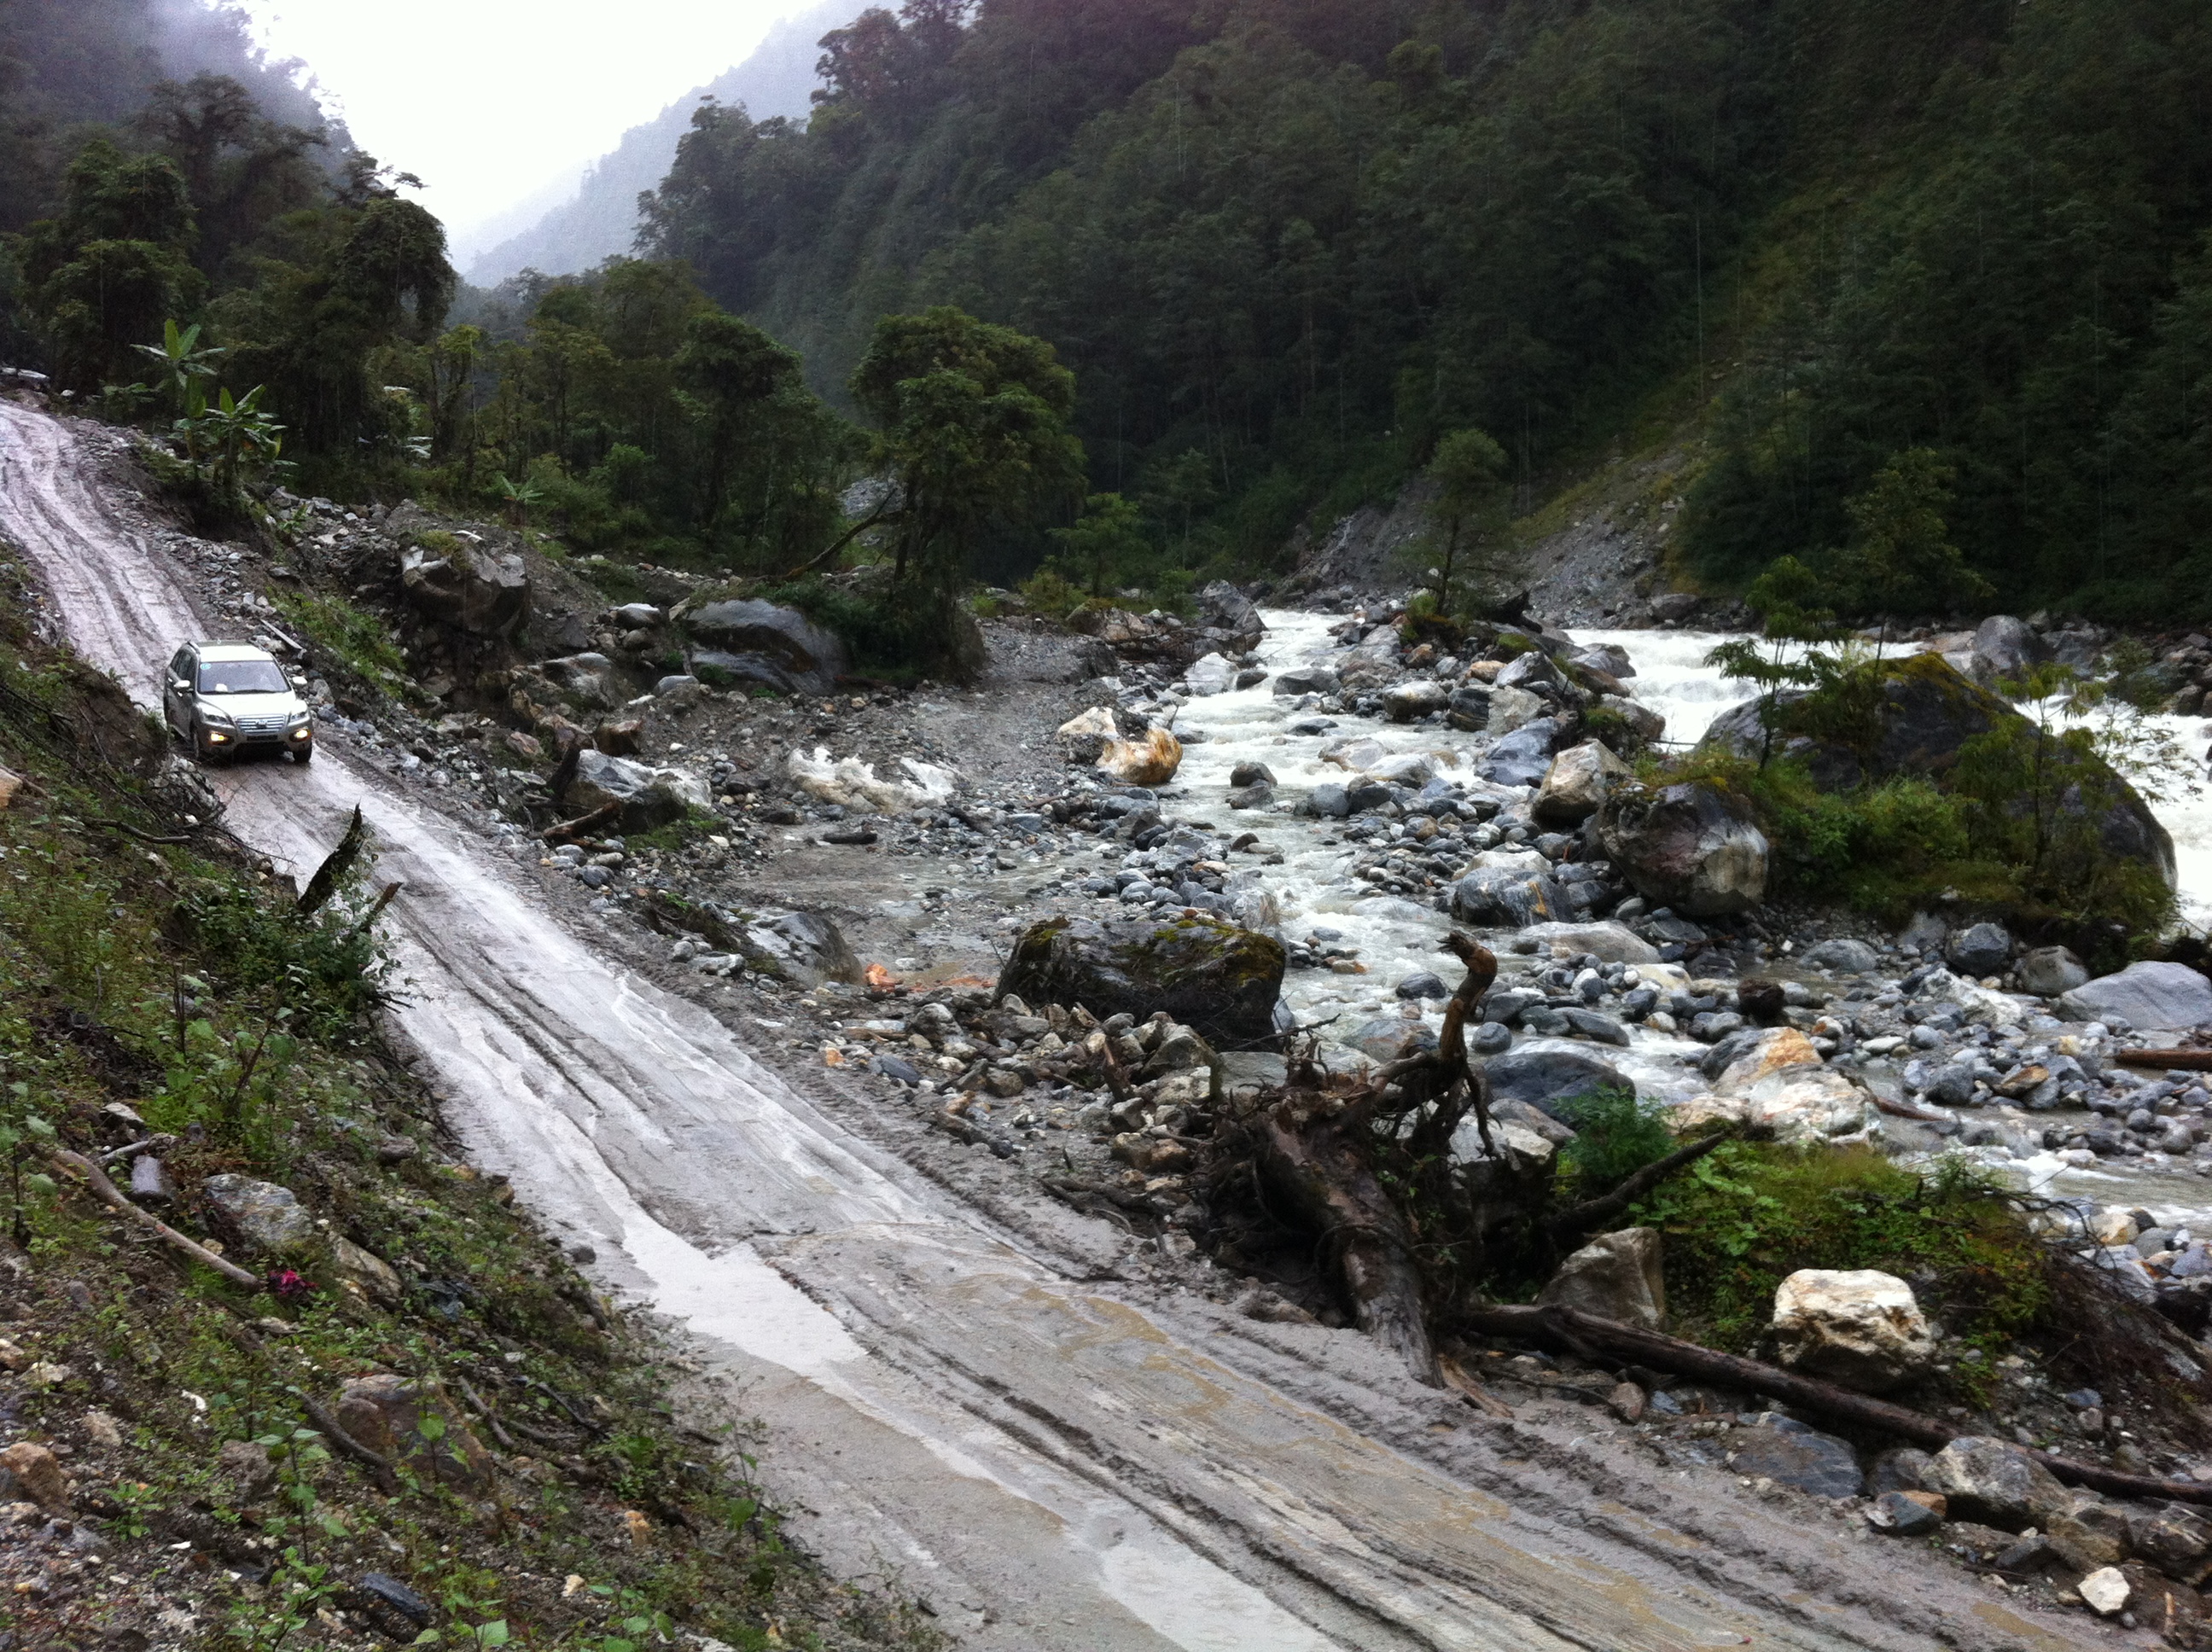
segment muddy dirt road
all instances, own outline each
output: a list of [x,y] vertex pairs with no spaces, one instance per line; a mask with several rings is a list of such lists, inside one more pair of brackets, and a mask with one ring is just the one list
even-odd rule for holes
[[[332,740],[307,769],[277,762],[218,773],[234,831],[282,862],[311,868],[358,803],[377,834],[380,878],[405,882],[390,922],[412,992],[397,1022],[432,1066],[476,1163],[510,1175],[520,1196],[564,1238],[592,1246],[603,1285],[674,1319],[736,1412],[765,1423],[761,1473],[805,1541],[844,1573],[896,1570],[968,1647],[1076,1652],[1443,1649],[1664,1652],[1702,1647],[2046,1649],[2112,1643],[2086,1621],[2020,1612],[1956,1571],[1793,1503],[1765,1503],[1715,1470],[1661,1469],[1614,1435],[1580,1435],[1569,1415],[1493,1422],[1407,1380],[1355,1333],[1255,1323],[1115,1275],[1124,1236],[1076,1218],[1046,1235],[1004,1231],[819,1113],[705,1011],[640,980],[547,913],[478,834],[411,798]],[[73,645],[151,704],[157,669],[181,638],[212,633],[186,571],[161,550],[140,502],[106,478],[98,449],[35,406],[0,400],[0,531],[28,555]]]

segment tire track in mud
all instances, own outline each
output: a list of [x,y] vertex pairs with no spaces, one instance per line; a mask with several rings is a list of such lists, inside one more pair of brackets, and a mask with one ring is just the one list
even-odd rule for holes
[[[1874,1547],[1727,1491],[1719,1476],[1681,1482],[1618,1449],[1584,1452],[1548,1424],[1472,1423],[1348,1333],[1243,1326],[1198,1305],[1072,1284],[1043,1256],[821,1114],[705,1011],[613,963],[553,918],[481,840],[331,742],[307,769],[280,763],[216,771],[234,830],[278,860],[311,868],[357,802],[377,834],[380,876],[407,884],[389,919],[411,995],[395,1017],[447,1093],[449,1118],[481,1167],[505,1172],[539,1217],[594,1246],[600,1283],[671,1317],[768,1431],[760,1468],[804,1540],[845,1573],[895,1567],[971,1648],[1079,1652],[1388,1652],[1424,1647],[1484,1652],[1685,1652],[1696,1647],[2057,1649],[2092,1644],[2068,1619],[2020,1619],[1952,1571],[1899,1546]],[[0,529],[28,555],[73,645],[148,703],[161,662],[208,623],[191,582],[69,426],[25,404],[0,399]],[[1449,1448],[1429,1431],[1443,1418],[1460,1425]]]

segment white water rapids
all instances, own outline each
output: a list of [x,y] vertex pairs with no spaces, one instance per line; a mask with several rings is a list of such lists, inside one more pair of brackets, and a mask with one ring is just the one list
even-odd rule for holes
[[[1451,922],[1429,904],[1382,894],[1346,875],[1362,846],[1337,841],[1334,824],[1265,810],[1232,812],[1218,804],[1237,763],[1264,762],[1292,801],[1322,781],[1346,780],[1346,771],[1320,756],[1333,743],[1365,735],[1392,754],[1426,754],[1446,780],[1468,780],[1487,741],[1478,735],[1338,713],[1322,734],[1290,734],[1288,726],[1310,715],[1271,691],[1274,672],[1327,659],[1343,646],[1329,635],[1342,616],[1268,610],[1259,656],[1271,679],[1249,689],[1189,701],[1177,718],[1178,729],[1203,731],[1203,740],[1188,747],[1176,782],[1191,794],[1182,812],[1200,811],[1221,829],[1254,832],[1285,860],[1265,874],[1288,940],[1304,939],[1317,927],[1337,931],[1369,970],[1360,976],[1302,969],[1285,977],[1285,995],[1303,1024],[1347,1034],[1368,1020],[1407,1014],[1393,989],[1405,977],[1428,969],[1451,976],[1450,959],[1438,947]],[[1656,630],[1576,630],[1578,646],[1615,645],[1627,653],[1636,674],[1627,683],[1637,699],[1667,719],[1666,741],[1683,747],[1696,743],[1718,714],[1753,692],[1706,662],[1714,647],[1739,638],[1726,633]],[[2190,759],[2185,773],[2166,775],[2153,809],[2174,841],[2184,921],[2201,928],[2212,915],[2212,791],[2201,783],[2210,724],[2196,718],[2153,717],[2143,720]],[[2150,1204],[2164,1218],[2212,1226],[2212,1185],[2173,1170],[2069,1167],[2049,1152],[2016,1160],[2000,1148],[1981,1153],[2041,1190]],[[1567,1041],[1519,1040],[1608,1060],[1648,1094],[1678,1100],[1705,1088],[1692,1066],[1705,1046],[1633,1026],[1630,1049],[1617,1052]],[[1552,960],[1517,958],[1499,948],[1504,977]],[[1431,1000],[1424,1012],[1432,1029],[1441,1023],[1441,1005]]]

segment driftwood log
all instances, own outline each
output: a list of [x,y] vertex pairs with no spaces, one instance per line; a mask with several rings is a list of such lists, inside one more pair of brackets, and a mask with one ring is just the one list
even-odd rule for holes
[[[1563,1305],[1497,1305],[1461,1311],[1460,1323],[1489,1334],[1564,1348],[1582,1357],[1602,1356],[1779,1400],[1784,1403],[1940,1450],[1963,1432],[1920,1412],[1750,1358],[1728,1354]],[[2010,1446],[2041,1464],[2061,1481],[2118,1497],[2212,1504],[2212,1484],[2135,1475],[2029,1449]]]
[[2124,1065],[2152,1069],[2203,1072],[2212,1072],[2212,1049],[2123,1049],[2115,1054],[2114,1060]]

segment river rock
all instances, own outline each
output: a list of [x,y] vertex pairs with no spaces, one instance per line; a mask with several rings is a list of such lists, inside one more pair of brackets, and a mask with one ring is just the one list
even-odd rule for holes
[[1750,910],[1763,899],[1768,874],[1769,843],[1741,805],[1712,787],[1686,782],[1657,791],[1627,784],[1612,787],[1596,816],[1598,838],[1607,856],[1645,899],[1689,918],[1726,915]]
[[3,766],[0,766],[0,811],[9,807],[25,784],[24,778]]
[[2018,617],[1996,614],[1984,620],[1975,631],[1969,656],[1972,675],[1982,687],[1995,689],[2001,681],[2021,679],[2034,665],[2049,660],[2051,653],[2043,639]]
[[1574,650],[1567,656],[1571,663],[1618,679],[1633,678],[1638,674],[1627,650],[1617,644],[1605,644]]
[[1542,781],[1551,768],[1552,759],[1565,729],[1558,718],[1540,717],[1523,725],[1496,741],[1480,762],[1480,776],[1496,785],[1534,787]]
[[2077,1571],[2087,1572],[2103,1567],[2120,1564],[2131,1557],[2127,1511],[2087,1494],[2075,1494],[2069,1508],[2048,1515],[2042,1532],[2065,1565]]
[[743,681],[760,682],[787,693],[827,695],[851,667],[844,641],[796,610],[757,599],[726,599],[678,610],[678,616],[688,634],[709,645],[709,652],[693,656],[694,670],[705,666]]
[[1307,665],[1289,668],[1278,672],[1271,685],[1271,692],[1277,696],[1335,694],[1341,686],[1336,672],[1325,666]]
[[1450,726],[1464,732],[1486,730],[1488,723],[1492,690],[1486,686],[1478,683],[1464,683],[1454,689],[1449,696],[1447,716]]
[[1767,1412],[1753,1426],[1730,1434],[1729,1470],[1740,1477],[1766,1479],[1819,1497],[1832,1498],[1857,1497],[1863,1479],[1854,1449],[1844,1440],[1820,1433],[1778,1413]]
[[830,980],[857,984],[863,977],[862,965],[836,923],[818,913],[787,911],[753,917],[733,929],[730,937],[749,969],[811,988]]
[[1534,923],[1566,920],[1575,911],[1568,890],[1554,878],[1553,864],[1535,851],[1491,850],[1477,855],[1466,874],[1453,887],[1449,904],[1453,914],[1462,921],[1480,926],[1522,927]]
[[1869,974],[1880,968],[1881,956],[1866,942],[1852,938],[1836,938],[1820,942],[1798,955],[1798,961],[1804,965],[1839,974]]
[[1194,598],[1201,626],[1225,635],[1234,641],[1233,652],[1243,655],[1258,647],[1267,629],[1256,605],[1231,583],[1217,580],[1199,589]]
[[1950,934],[1946,948],[1947,957],[1954,969],[1972,977],[1984,977],[2000,973],[2009,960],[2013,939],[2001,925],[1984,920],[1956,930]]
[[[404,1376],[387,1373],[352,1379],[343,1386],[335,1411],[340,1425],[358,1442],[390,1460],[412,1468],[422,1479],[444,1485],[464,1495],[479,1495],[491,1487],[495,1478],[493,1460],[476,1435],[437,1392],[423,1389]],[[439,1425],[426,1431],[424,1423],[433,1418]]]
[[1577,825],[1598,811],[1613,785],[1632,778],[1632,772],[1607,746],[1592,739],[1559,753],[1543,777],[1531,811],[1535,819],[1546,824],[1564,827]]
[[1446,687],[1432,678],[1417,678],[1399,682],[1386,691],[1383,696],[1384,713],[1394,721],[1404,724],[1446,709],[1450,697]]
[[2085,985],[2089,978],[2086,967],[2071,950],[2060,944],[2032,949],[2022,955],[2015,969],[2021,990],[2045,997],[2057,997]]
[[1606,694],[1600,696],[1597,708],[1617,717],[1631,738],[1623,744],[1639,749],[1662,738],[1667,726],[1665,717],[1638,701],[1625,695]]
[[1508,735],[1547,715],[1550,703],[1534,694],[1521,688],[1493,686],[1487,695],[1485,731],[1496,738]]
[[1539,1293],[1539,1303],[1567,1306],[1613,1321],[1656,1331],[1662,1328],[1666,1313],[1661,1236],[1656,1229],[1632,1226],[1598,1236],[1567,1257]]
[[1218,1047],[1248,1048],[1271,1040],[1286,955],[1280,942],[1209,916],[1184,915],[1159,920],[1108,920],[1060,916],[1033,925],[1022,935],[1002,973],[997,990],[1038,1004],[1081,1005],[1101,1020],[1125,1011],[1143,1019],[1163,1009]]
[[1917,1380],[1929,1368],[1936,1352],[1929,1328],[1907,1283],[1880,1271],[1802,1269],[1787,1276],[1778,1288],[1769,1329],[1783,1364],[1868,1393],[1885,1393]]
[[1109,742],[1097,761],[1097,767],[1122,784],[1151,787],[1165,785],[1178,770],[1184,749],[1170,730],[1156,726],[1134,738]]
[[2117,1566],[2107,1566],[2086,1575],[2076,1586],[2076,1590],[2084,1603],[2101,1617],[2114,1617],[2125,1608],[2130,1598],[2131,1588],[2123,1572]]
[[1932,1534],[1942,1525],[1942,1515],[1927,1502],[1897,1490],[1877,1493],[1864,1518],[1875,1529],[1899,1537],[1917,1537]]
[[1184,681],[1193,696],[1209,697],[1226,692],[1235,685],[1238,669],[1232,662],[1218,653],[1210,653],[1195,660],[1186,671]]
[[1565,946],[1572,955],[1591,954],[1601,962],[1620,962],[1633,964],[1657,963],[1658,950],[1621,923],[1606,920],[1589,922],[1545,922],[1528,925],[1522,932],[1522,938],[1535,941],[1540,954],[1559,946]]
[[607,656],[592,651],[545,660],[535,667],[536,673],[551,684],[556,695],[581,705],[605,709],[612,707],[619,695],[614,679],[614,664]]
[[1798,1145],[1878,1138],[1882,1133],[1880,1114],[1871,1096],[1844,1077],[1815,1060],[1799,1063],[1780,1062],[1778,1057],[1753,1055],[1732,1064],[1713,1092],[1696,1096],[1675,1108],[1670,1124],[1679,1133],[1715,1120],[1737,1122],[1749,1134]]
[[588,748],[578,752],[575,768],[562,797],[564,808],[579,816],[612,804],[620,805],[622,829],[626,834],[647,832],[682,819],[690,810],[710,808],[712,801],[701,781],[678,770],[650,768],[629,759],[614,757]]
[[1972,1520],[2010,1532],[2042,1523],[2049,1515],[2069,1505],[2069,1493],[2045,1467],[2011,1444],[1984,1436],[1962,1436],[1952,1441],[1934,1456],[1924,1475],[1925,1489],[1946,1497],[1953,1517]]
[[517,551],[498,550],[446,533],[434,549],[411,544],[400,555],[400,577],[407,600],[429,619],[479,637],[507,637],[513,635],[529,617],[531,587],[523,558]]
[[306,1244],[316,1233],[312,1218],[289,1187],[232,1173],[225,1173],[208,1177],[201,1185],[204,1194],[255,1251],[271,1256],[285,1254]]
[[2137,1030],[2156,1029],[2179,1032],[2212,1022],[2212,981],[2186,964],[2143,960],[2064,993],[2057,1000],[2058,1011],[2066,1019],[2082,1022],[2124,1019]]
[[2160,1509],[2138,1510],[2128,1517],[2128,1542],[2135,1553],[2167,1576],[2194,1588],[2203,1583],[2212,1570],[2212,1521],[2185,1503],[2168,1503]]
[[1562,1118],[1566,1104],[1601,1089],[1611,1088],[1634,1093],[1635,1084],[1617,1069],[1602,1061],[1569,1050],[1523,1047],[1492,1058],[1484,1066],[1494,1099],[1527,1104],[1555,1119]]

